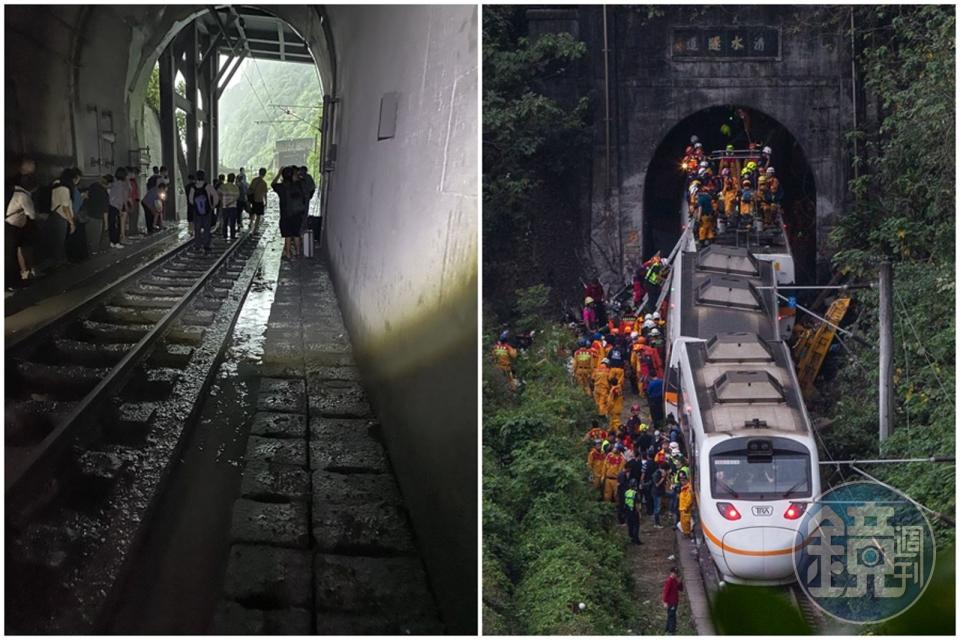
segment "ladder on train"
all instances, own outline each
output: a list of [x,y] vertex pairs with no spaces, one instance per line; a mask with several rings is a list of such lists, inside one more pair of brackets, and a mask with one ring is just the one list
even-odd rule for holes
[[821,368],[836,333],[834,325],[839,325],[846,313],[851,301],[851,297],[839,297],[830,306],[824,318],[831,324],[820,322],[816,328],[808,328],[803,331],[793,349],[795,359],[797,363],[798,382],[804,395],[808,397],[814,389],[814,382]]

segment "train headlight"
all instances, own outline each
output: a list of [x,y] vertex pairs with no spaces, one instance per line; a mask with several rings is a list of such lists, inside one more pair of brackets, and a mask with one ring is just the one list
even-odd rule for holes
[[800,517],[805,511],[806,507],[806,503],[795,503],[791,502],[784,514],[784,517],[789,520],[794,520]]
[[716,505],[721,515],[725,518],[732,521],[739,520],[742,516],[732,503],[725,502],[718,502]]

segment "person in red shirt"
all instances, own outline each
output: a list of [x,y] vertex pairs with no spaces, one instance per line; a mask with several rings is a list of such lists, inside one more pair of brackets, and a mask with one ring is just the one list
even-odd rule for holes
[[667,611],[666,633],[672,635],[676,633],[676,615],[679,602],[679,595],[683,590],[683,582],[678,576],[678,571],[676,567],[672,567],[669,576],[664,584],[662,596],[662,601]]

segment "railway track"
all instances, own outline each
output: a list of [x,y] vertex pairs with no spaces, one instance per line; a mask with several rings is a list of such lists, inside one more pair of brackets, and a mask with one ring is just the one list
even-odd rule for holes
[[262,257],[265,225],[231,243],[215,237],[210,254],[198,253],[186,241],[9,347],[6,354],[5,460],[7,632],[38,633],[100,632],[119,593],[115,592],[173,467],[189,424],[205,394]]

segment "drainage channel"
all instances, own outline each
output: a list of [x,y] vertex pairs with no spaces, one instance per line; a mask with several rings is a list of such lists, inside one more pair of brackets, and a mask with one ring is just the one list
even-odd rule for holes
[[[45,410],[61,403],[63,412],[77,411],[77,399],[99,380],[97,367],[120,361],[82,402],[86,401],[136,353],[129,382],[117,382],[116,398],[91,406],[90,418],[65,446],[43,491],[11,493],[8,476],[6,532],[7,588],[7,633],[92,633],[107,630],[137,554],[170,479],[173,463],[180,457],[192,423],[212,385],[215,372],[248,291],[259,268],[264,249],[260,230],[238,240],[235,246],[216,240],[214,249],[231,253],[213,267],[209,283],[200,290],[190,282],[214,256],[179,253],[118,294],[112,291],[89,314],[66,321],[25,360],[15,364],[19,380],[7,388],[8,419],[12,401],[21,416],[29,416],[34,403]],[[7,425],[8,463],[12,436],[24,441],[20,447],[36,446],[28,438],[56,433],[43,421],[25,430],[23,421],[15,432]],[[143,322],[156,322],[166,309],[184,309],[182,318],[148,346],[150,327]],[[183,308],[170,293],[187,290],[196,300]],[[27,506],[10,511],[11,497],[19,504],[20,494],[29,498]],[[62,365],[65,356],[82,364]],[[56,411],[37,412],[42,417]]]

